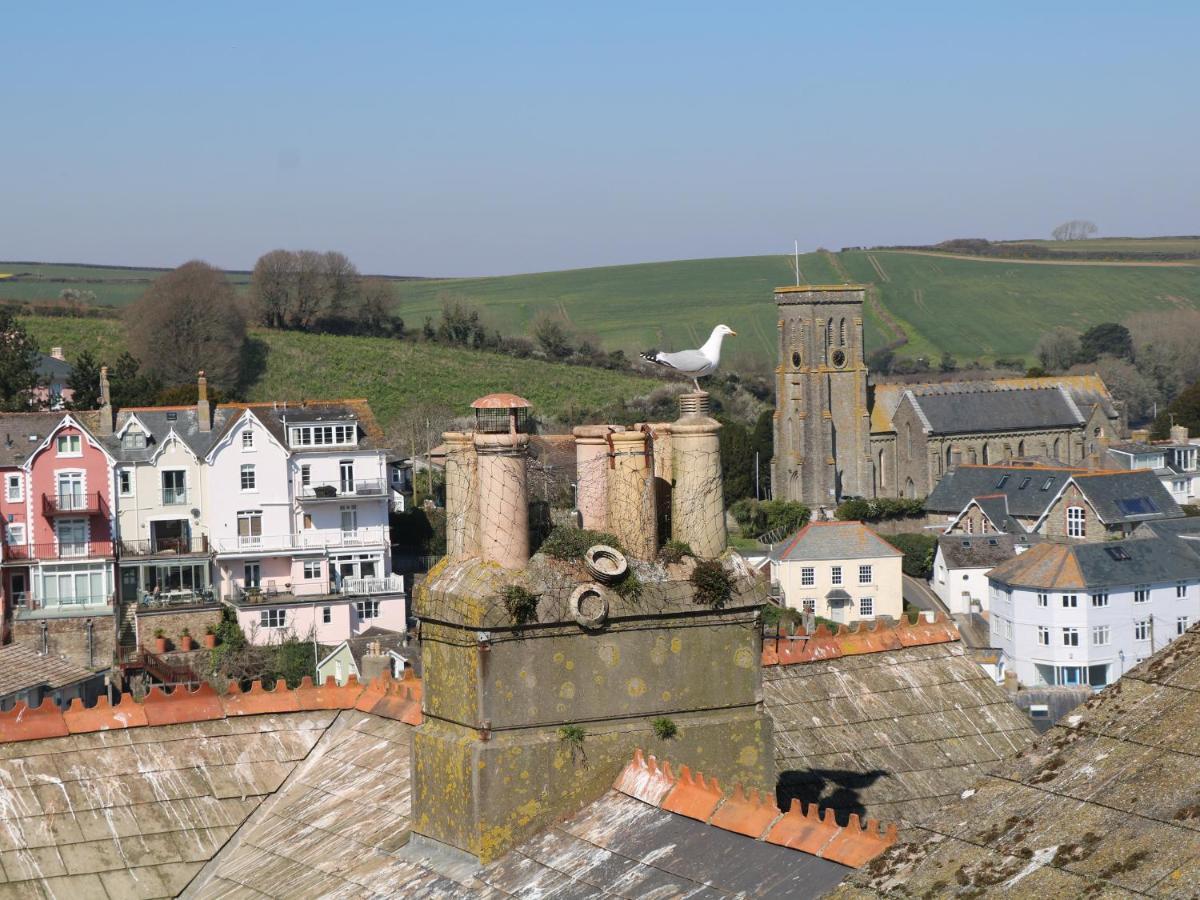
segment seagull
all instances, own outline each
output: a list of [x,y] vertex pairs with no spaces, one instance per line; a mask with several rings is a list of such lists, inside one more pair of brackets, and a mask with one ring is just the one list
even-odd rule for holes
[[712,374],[719,365],[722,340],[726,335],[735,335],[737,333],[723,323],[715,327],[705,344],[698,349],[688,350],[671,353],[651,351],[641,354],[642,358],[650,362],[679,372],[692,378],[695,388],[699,392],[698,378]]

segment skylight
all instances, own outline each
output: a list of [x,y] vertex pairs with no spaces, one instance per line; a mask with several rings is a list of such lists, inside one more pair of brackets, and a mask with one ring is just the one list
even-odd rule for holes
[[1021,490],[1025,489],[1029,485],[1031,481],[1031,477],[1027,476],[1022,479],[1019,485],[1018,489]]
[[1151,498],[1144,496],[1136,496],[1138,497],[1122,498],[1116,501],[1118,507],[1122,514],[1127,516],[1150,515],[1160,512],[1159,508]]
[[1039,490],[1042,491],[1048,491],[1054,482],[1056,477],[1050,476],[1043,482]]
[[1007,474],[1002,475],[995,485],[995,488],[999,489],[1004,487],[1009,480],[1011,475]]
[[1115,561],[1126,561],[1131,559],[1130,555],[1124,547],[1115,546],[1105,548],[1106,553]]

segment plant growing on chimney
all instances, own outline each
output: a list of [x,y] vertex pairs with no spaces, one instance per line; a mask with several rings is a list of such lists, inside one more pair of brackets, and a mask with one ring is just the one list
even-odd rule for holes
[[558,730],[558,736],[561,741],[570,745],[574,748],[581,748],[586,734],[582,726],[571,724],[562,726]]
[[519,585],[507,585],[501,592],[501,596],[505,609],[515,624],[521,625],[536,621],[537,606],[540,596]]
[[659,560],[664,563],[669,564],[679,563],[686,556],[694,556],[691,546],[685,542],[672,539],[667,541],[660,549],[659,554]]
[[551,530],[541,545],[538,551],[556,559],[567,561],[581,561],[589,548],[598,544],[607,545],[623,553],[625,552],[616,536],[608,533],[570,527],[560,525]]
[[670,718],[664,717],[660,717],[653,720],[652,727],[655,735],[662,740],[669,740],[675,737],[678,731],[677,725]]
[[716,609],[722,608],[732,598],[732,578],[719,560],[702,560],[697,563],[690,580],[695,590],[695,602]]

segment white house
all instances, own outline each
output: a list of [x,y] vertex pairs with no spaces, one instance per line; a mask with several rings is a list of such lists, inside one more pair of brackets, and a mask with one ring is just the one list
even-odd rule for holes
[[1194,442],[1189,436],[1188,428],[1181,426],[1172,426],[1170,440],[1162,442],[1135,441],[1112,445],[1108,449],[1108,456],[1111,463],[1123,469],[1135,470],[1150,469],[1160,480],[1177,504],[1200,504],[1200,442]]
[[987,576],[990,570],[1026,550],[1041,539],[1036,535],[988,533],[979,535],[951,534],[940,534],[934,560],[931,587],[952,614],[986,613],[989,608],[989,585]]
[[1118,679],[1122,674],[1185,631],[1200,615],[1200,547],[1191,536],[1153,533],[1145,538],[1091,543],[1046,542],[1032,548],[989,572],[991,644],[1004,652],[1008,665],[1023,685],[1089,685],[1097,689]]
[[788,607],[841,623],[875,619],[881,615],[899,619],[903,612],[901,552],[860,522],[813,522],[776,547],[770,557],[771,580],[776,583]]

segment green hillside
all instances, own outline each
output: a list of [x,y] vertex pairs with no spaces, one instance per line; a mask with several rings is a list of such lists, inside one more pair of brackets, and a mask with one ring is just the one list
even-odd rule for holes
[[[531,400],[539,417],[566,418],[577,412],[598,410],[617,400],[643,396],[662,384],[662,380],[620,373],[384,338],[341,337],[255,330],[251,336],[266,346],[264,370],[247,395],[249,400],[300,399],[328,397],[366,397],[385,428],[406,410],[423,407],[454,409],[468,414],[470,401],[493,391],[514,391]],[[21,320],[43,349],[63,345],[69,360],[88,348],[102,361],[112,361],[125,346],[121,321],[30,316]]]

